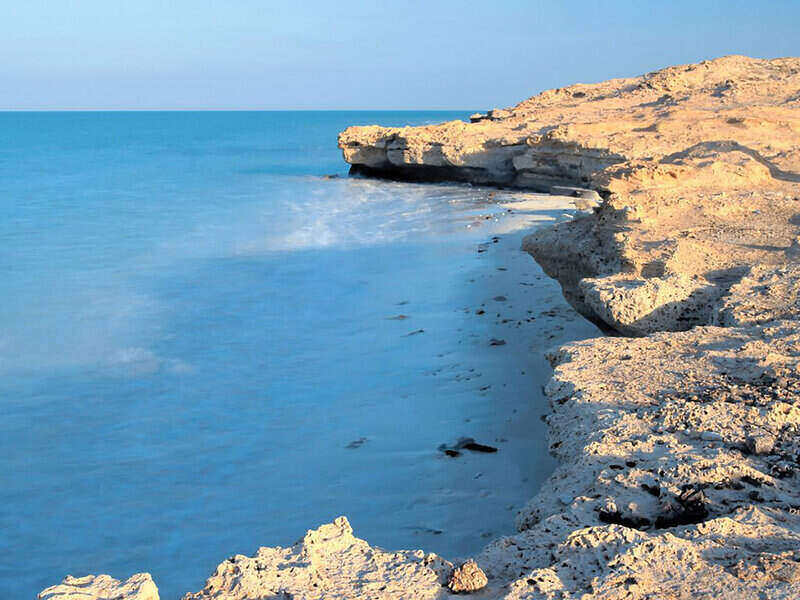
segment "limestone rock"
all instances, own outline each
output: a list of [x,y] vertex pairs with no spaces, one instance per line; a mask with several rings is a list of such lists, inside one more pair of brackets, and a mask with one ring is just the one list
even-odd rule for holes
[[470,559],[454,570],[448,583],[448,588],[455,593],[469,593],[477,591],[483,588],[487,585],[488,581],[487,577],[474,560]]
[[89,575],[82,577],[67,576],[62,583],[47,588],[38,594],[37,599],[42,600],[160,600],[157,588],[149,573],[139,573],[132,576],[123,583],[106,575]]
[[[473,115],[469,124],[458,121],[432,126],[409,128],[350,127],[338,137],[346,161],[362,172],[407,178],[468,180],[546,190],[552,185],[572,185],[616,191],[638,188],[686,187],[689,181],[698,186],[709,180],[729,188],[733,178],[745,183],[789,176],[797,171],[800,155],[797,148],[799,59],[758,60],[742,56],[729,56],[697,64],[669,67],[643,76],[545,91],[508,109]],[[603,171],[614,168],[612,177]]]
[[[800,181],[800,58],[762,60],[739,56],[728,56],[695,64],[670,67],[637,77],[546,91],[503,111],[492,111],[470,123],[455,121],[432,126],[399,128],[351,127],[340,134],[339,144],[354,172],[402,179],[465,181],[548,191],[554,186],[571,192],[580,188],[596,195],[593,199],[576,198],[577,207],[594,213],[530,236],[523,246],[562,287],[565,297],[579,312],[604,327],[615,328],[616,319],[597,312],[597,296],[589,303],[583,293],[597,288],[578,285],[581,280],[623,274],[627,280],[661,278],[671,274],[705,279],[711,299],[727,294],[752,265],[780,265],[800,256],[798,208]],[[655,282],[616,286],[611,295],[617,308],[606,307],[605,314],[640,304],[641,295]],[[658,318],[642,327],[621,321],[621,332],[645,333],[659,327],[671,330],[687,326],[682,316]],[[713,311],[691,311],[690,322],[711,323]],[[686,285],[669,281],[656,283],[659,290],[683,293]]]
[[586,303],[595,315],[604,321],[608,326],[625,335],[640,336],[657,331],[677,331],[686,330],[697,324],[707,323],[719,291],[703,278],[674,274],[661,278],[632,278],[623,274],[604,277],[584,279],[578,284]]
[[772,453],[775,443],[775,438],[768,434],[756,434],[747,436],[745,443],[747,450],[753,454],[760,455]]
[[333,522],[310,531],[291,548],[261,548],[251,557],[236,555],[220,564],[201,591],[185,595],[184,600],[208,600],[212,599],[247,600],[258,598],[332,599],[338,598],[351,600],[385,598],[402,598],[413,600],[440,598],[453,564],[433,554],[416,551],[387,552],[353,536],[353,531],[345,517],[340,517]]
[[[478,559],[493,580],[512,579],[506,598],[577,596],[588,599],[668,597],[787,598],[800,592],[796,577],[800,563],[791,539],[800,541],[800,517],[792,507],[800,501],[800,489],[793,474],[775,466],[795,465],[800,412],[794,405],[800,377],[800,322],[786,321],[745,328],[697,327],[687,332],[659,333],[642,338],[601,338],[570,344],[550,354],[556,372],[546,389],[553,411],[549,417],[551,448],[562,464],[518,516],[519,534],[493,542]],[[767,455],[740,452],[748,437],[769,435],[775,440]],[[735,564],[742,565],[733,575],[728,570]],[[563,497],[574,498],[566,507]]]
[[622,253],[610,249],[617,243],[613,236],[615,232],[613,228],[598,227],[596,216],[583,215],[579,217],[552,227],[540,228],[524,238],[522,248],[536,259],[547,275],[557,280],[560,284],[565,298],[578,312],[602,326],[607,326],[593,311],[587,303],[579,286],[580,281],[587,278],[614,274],[624,269]]
[[723,298],[716,312],[715,320],[719,325],[730,326],[766,323],[773,320],[793,318],[800,319],[800,264],[792,263],[778,267],[760,265],[752,268],[749,274],[731,288],[729,295]]

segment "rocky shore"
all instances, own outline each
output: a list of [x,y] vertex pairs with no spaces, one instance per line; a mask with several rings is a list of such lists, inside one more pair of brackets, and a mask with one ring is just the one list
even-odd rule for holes
[[[523,246],[562,287],[565,297],[580,313],[616,335],[574,343],[550,352],[554,375],[548,384],[550,448],[562,465],[517,517],[518,534],[495,540],[464,569],[423,551],[387,552],[356,538],[344,517],[310,532],[292,548],[262,548],[252,557],[236,555],[222,562],[203,590],[186,596],[186,600],[281,598],[443,598],[469,591],[477,598],[575,598],[590,599],[689,598],[796,598],[800,589],[800,285],[800,58],[762,60],[734,56],[661,70],[640,77],[546,91],[511,108],[472,116],[472,123],[454,122],[418,128],[352,127],[338,141],[354,173],[413,180],[454,180],[538,190],[564,186],[584,211],[578,218],[529,234]],[[69,579],[40,593],[42,599],[158,598],[152,579],[141,573],[122,583],[105,576]]]

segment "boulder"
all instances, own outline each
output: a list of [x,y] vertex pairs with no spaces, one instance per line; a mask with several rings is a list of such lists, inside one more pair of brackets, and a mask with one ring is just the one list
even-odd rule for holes
[[308,600],[339,598],[351,600],[372,600],[380,598],[405,598],[409,600],[424,600],[440,598],[442,589],[452,568],[452,564],[431,553],[425,553],[420,550],[392,552],[373,547],[363,540],[354,537],[352,528],[345,517],[339,517],[333,522],[308,531],[304,537],[291,547],[262,547],[252,556],[236,555],[221,563],[201,591],[185,595],[184,600],[249,600],[265,598],[294,598]]
[[689,329],[695,325],[707,322],[719,292],[717,288],[701,277],[672,274],[662,278],[637,278],[622,274],[596,278],[586,278],[579,283],[586,303],[595,314],[611,328],[626,335],[641,336],[657,331],[680,331]]
[[469,559],[453,571],[448,582],[448,588],[455,593],[469,593],[477,591],[487,586],[488,580],[485,574],[474,560]]
[[38,594],[38,600],[159,600],[159,592],[149,573],[139,573],[132,576],[122,583],[106,574],[100,575],[89,575],[82,577],[67,576],[60,584],[49,587]]

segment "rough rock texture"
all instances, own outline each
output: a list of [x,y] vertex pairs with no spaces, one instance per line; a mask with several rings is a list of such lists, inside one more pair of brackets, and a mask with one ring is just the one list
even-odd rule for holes
[[[800,488],[797,484],[800,416],[798,389],[800,382],[800,322],[780,321],[747,328],[699,327],[687,332],[654,334],[646,338],[604,338],[571,344],[550,355],[556,371],[547,389],[554,412],[548,417],[553,450],[562,465],[518,517],[519,535],[497,540],[478,559],[491,579],[517,576],[508,599],[534,592],[548,599],[591,591],[589,598],[658,597],[789,598],[800,593],[800,553],[795,554],[800,535]],[[752,435],[768,440],[759,454],[752,453]],[[791,575],[777,575],[764,565],[778,563]]]
[[673,331],[686,330],[699,323],[707,323],[711,317],[712,307],[719,294],[719,289],[700,276],[691,277],[681,274],[671,274],[662,278],[634,278],[623,274],[597,278],[585,278],[580,281],[579,289],[587,306],[604,324],[625,335],[638,336],[654,331]]
[[720,325],[731,326],[758,324],[778,319],[800,319],[800,264],[794,263],[778,268],[760,266],[754,267],[749,274],[731,289],[729,294],[718,307],[715,316],[715,322]]
[[[448,179],[547,190],[554,186],[578,186],[598,191],[607,201],[596,213],[531,235],[524,246],[563,287],[566,298],[583,314],[600,325],[628,334],[642,334],[665,328],[679,330],[712,319],[709,310],[671,315],[661,302],[672,293],[683,294],[687,288],[674,289],[674,279],[645,286],[609,281],[604,290],[614,287],[615,308],[598,312],[597,301],[588,302],[584,293],[601,285],[581,286],[579,281],[623,273],[626,279],[661,279],[671,274],[702,277],[718,290],[706,289],[709,300],[722,295],[754,264],[783,264],[797,250],[800,217],[800,58],[765,60],[730,56],[697,64],[671,67],[642,76],[546,91],[507,110],[472,116],[471,123],[455,121],[440,125],[409,128],[351,127],[340,134],[339,145],[356,172],[408,179]],[[622,300],[626,288],[633,292]]]
[[429,599],[441,597],[453,565],[433,554],[427,554],[422,551],[385,552],[355,537],[346,518],[341,517],[308,533],[291,548],[261,548],[251,557],[237,555],[220,564],[201,592],[186,595],[183,600],[246,600],[266,598],[338,599],[347,600],[382,598]]
[[453,593],[470,593],[475,592],[485,587],[488,583],[488,579],[483,571],[474,560],[470,559],[456,569],[454,569],[447,586]]
[[67,576],[62,583],[48,588],[39,593],[37,597],[40,600],[159,600],[158,590],[150,575],[146,573],[140,573],[131,576],[127,581],[121,582],[106,575],[89,575],[82,577]]
[[[627,335],[639,335],[662,330],[685,330],[693,324],[713,323],[715,300],[725,295],[755,265],[778,267],[796,261],[798,247],[795,241],[800,230],[800,184],[785,184],[782,190],[728,190],[725,206],[718,205],[712,194],[683,196],[667,206],[672,197],[662,196],[663,203],[656,201],[656,195],[614,195],[593,213],[531,234],[524,240],[523,248],[530,253],[550,276],[558,280],[566,298],[579,312],[600,325]],[[664,320],[672,294],[683,306],[670,322]],[[599,290],[614,301],[604,309],[599,308]],[[679,296],[688,293],[689,303]],[[596,292],[593,298],[586,297],[591,290]],[[620,209],[615,203],[629,203]],[[696,285],[698,294],[692,292],[692,285]]]
[[433,126],[396,128],[350,127],[340,134],[339,143],[346,161],[362,171],[408,178],[461,179],[547,190],[552,185],[574,185],[611,190],[636,186],[674,186],[672,182],[701,175],[700,185],[711,179],[727,182],[731,176],[767,182],[773,177],[795,180],[799,162],[796,137],[800,131],[800,60],[791,58],[766,61],[736,55],[692,65],[671,67],[639,77],[613,80],[591,85],[581,84],[543,92],[505,111],[491,111],[484,119],[474,114],[471,123],[455,121]]

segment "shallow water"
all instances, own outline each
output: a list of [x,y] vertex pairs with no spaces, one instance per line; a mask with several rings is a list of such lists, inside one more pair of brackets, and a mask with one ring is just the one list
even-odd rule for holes
[[[29,597],[66,575],[106,572],[121,579],[139,571],[151,571],[165,599],[199,589],[218,563],[233,553],[251,554],[259,545],[288,545],[310,528],[346,513],[359,536],[390,549],[421,547],[452,557],[477,552],[492,536],[512,531],[514,513],[553,469],[539,416],[547,410],[539,389],[550,374],[541,351],[555,344],[597,333],[565,305],[557,288],[519,248],[522,232],[542,219],[565,217],[548,197],[526,212],[501,205],[521,197],[467,186],[411,185],[348,178],[334,138],[349,123],[417,124],[467,116],[461,113],[0,113],[0,288],[4,300],[0,323],[0,555],[0,592],[7,597]],[[498,447],[500,452],[447,458],[436,448],[464,435]]]

